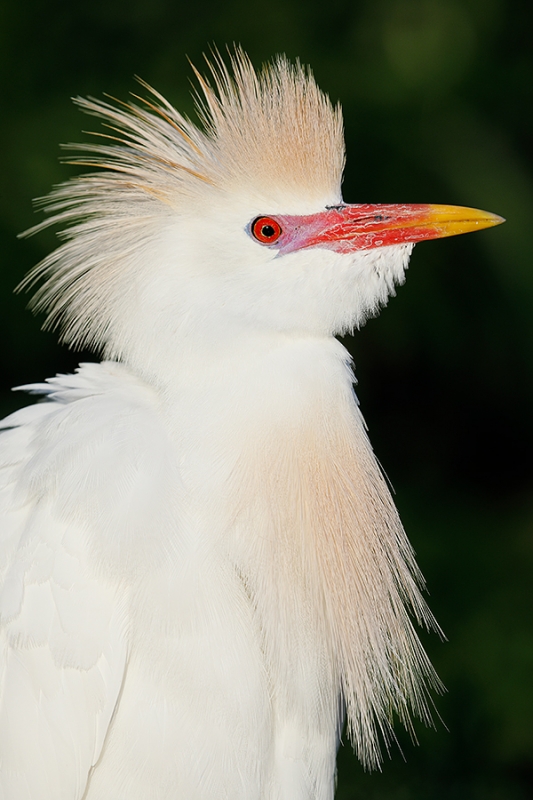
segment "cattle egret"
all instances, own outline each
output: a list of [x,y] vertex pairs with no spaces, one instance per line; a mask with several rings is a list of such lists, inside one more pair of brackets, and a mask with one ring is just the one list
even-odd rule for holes
[[209,81],[199,75],[201,130],[151,88],[130,103],[77,99],[78,106],[106,123],[95,144],[82,144],[77,162],[99,169],[55,188],[43,204],[51,216],[35,229],[62,223],[62,244],[29,274],[41,284],[32,304],[70,345],[96,348],[105,360],[24,388],[44,401],[15,412],[1,423],[1,566],[0,798],[10,800],[329,800],[334,796],[336,750],[343,721],[361,762],[369,768],[379,763],[379,740],[390,741],[393,714],[409,728],[413,714],[428,722],[427,690],[439,683],[416,635],[412,619],[429,627],[436,625],[421,595],[422,578],[368,439],[355,396],[349,354],[334,337],[361,325],[401,283],[414,243],[499,224],[500,217],[476,210],[440,205],[347,205],[340,194],[344,155],[341,113],[317,87],[311,73],[281,57],[258,75],[240,50],[228,68],[215,56]]

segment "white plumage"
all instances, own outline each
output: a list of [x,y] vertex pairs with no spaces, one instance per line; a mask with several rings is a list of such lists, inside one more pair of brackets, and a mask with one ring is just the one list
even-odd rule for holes
[[497,223],[500,218],[435,206],[421,225],[419,207],[355,207],[343,205],[339,189],[344,159],[341,118],[305,71],[279,59],[258,78],[243,53],[235,53],[232,77],[217,58],[213,90],[202,77],[204,131],[197,129],[153,91],[149,100],[127,106],[80,100],[81,108],[106,120],[108,138],[79,149],[90,152],[83,161],[106,169],[59,186],[45,203],[54,221],[66,224],[65,241],[29,278],[45,279],[34,300],[69,343],[98,347],[107,360],[26,388],[45,400],[4,419],[0,441],[1,592],[0,799],[14,800],[331,800],[334,790],[336,748],[345,708],[350,736],[365,766],[379,762],[379,735],[388,740],[394,710],[408,727],[410,710],[427,721],[426,687],[439,684],[416,636],[409,614],[430,627],[435,624],[420,594],[421,577],[369,443],[353,391],[349,355],[333,336],[361,324],[401,282],[414,241]]

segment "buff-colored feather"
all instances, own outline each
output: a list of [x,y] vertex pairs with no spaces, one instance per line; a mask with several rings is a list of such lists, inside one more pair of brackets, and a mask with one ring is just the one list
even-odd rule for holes
[[[423,580],[388,489],[371,448],[361,415],[349,394],[336,396],[335,411],[326,425],[311,404],[299,429],[277,430],[277,435],[260,442],[261,459],[245,450],[236,493],[245,509],[244,529],[250,529],[269,510],[270,522],[264,535],[246,542],[250,552],[245,565],[252,595],[265,623],[265,649],[280,642],[274,631],[285,630],[282,648],[294,654],[303,623],[302,609],[307,609],[305,624],[314,629],[313,639],[322,643],[324,663],[332,673],[324,683],[323,705],[333,714],[337,711],[331,685],[339,689],[346,705],[349,735],[363,764],[374,768],[380,761],[380,739],[390,742],[394,713],[413,734],[410,711],[430,725],[432,719],[427,704],[427,689],[440,690],[441,686],[415,632],[410,614],[427,629],[439,629],[420,593]],[[272,658],[283,661],[283,651]]]
[[52,216],[27,232],[31,235],[53,224],[69,226],[62,235],[67,241],[28,274],[21,289],[45,279],[32,301],[32,309],[48,311],[47,327],[60,327],[62,340],[77,346],[101,347],[107,355],[116,355],[115,348],[108,348],[107,333],[113,311],[109,299],[122,292],[136,261],[136,254],[151,242],[166,218],[188,214],[208,203],[223,203],[240,196],[271,206],[307,199],[308,204],[339,195],[344,159],[344,148],[341,113],[319,89],[310,73],[281,57],[258,76],[244,52],[237,50],[232,61],[234,72],[232,76],[218,56],[211,67],[215,88],[196,71],[200,86],[199,112],[204,125],[203,131],[181,115],[159,93],[141,81],[153,99],[135,98],[135,102],[114,104],[92,99],[77,98],[75,102],[85,112],[103,120],[108,133],[99,134],[95,143],[69,146],[84,155],[69,159],[69,163],[102,168],[106,171],[84,175],[61,185],[39,203]]

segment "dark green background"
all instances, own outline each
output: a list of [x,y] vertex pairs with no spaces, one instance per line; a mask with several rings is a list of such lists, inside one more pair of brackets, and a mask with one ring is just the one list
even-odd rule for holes
[[78,141],[88,123],[69,102],[70,95],[109,93],[123,98],[136,87],[132,75],[140,75],[186,112],[193,114],[186,54],[198,65],[209,44],[241,43],[257,65],[281,51],[312,65],[320,86],[344,106],[348,157],[343,197],[349,202],[429,202],[471,205],[496,212],[508,219],[504,227],[417,246],[405,285],[381,316],[347,342],[355,356],[361,401],[375,449],[396,490],[396,500],[428,580],[431,604],[450,641],[426,636],[428,649],[449,693],[435,702],[442,720],[433,731],[418,726],[419,748],[397,730],[405,761],[395,745],[381,773],[363,774],[347,744],[341,749],[338,797],[398,800],[516,800],[532,796],[533,716],[531,606],[533,547],[532,447],[533,355],[533,203],[532,168],[533,64],[529,2],[525,0],[364,0],[315,2],[170,2],[163,0],[90,0],[86,2],[4,0],[0,6],[0,55],[2,92],[0,225],[3,263],[0,275],[1,411],[6,412],[21,402],[7,387],[73,369],[80,356],[57,346],[55,335],[38,331],[41,323],[24,310],[27,298],[10,293],[27,269],[55,245],[52,232],[21,243],[15,235],[36,221],[30,201],[72,173],[58,162],[58,142]]

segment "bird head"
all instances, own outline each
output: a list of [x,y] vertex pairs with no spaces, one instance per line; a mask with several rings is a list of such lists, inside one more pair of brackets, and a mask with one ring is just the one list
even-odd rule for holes
[[31,272],[23,285],[44,279],[32,303],[35,309],[48,311],[47,326],[59,326],[63,340],[74,345],[96,347],[109,357],[147,364],[165,346],[165,357],[188,341],[210,337],[218,342],[241,334],[282,332],[331,335],[355,328],[379,308],[402,280],[415,242],[495,225],[503,220],[495,215],[452,206],[344,204],[341,194],[344,148],[341,113],[318,88],[310,72],[280,57],[257,75],[245,53],[237,49],[228,68],[215,53],[210,82],[195,71],[199,83],[198,106],[202,127],[195,126],[145,83],[149,98],[136,97],[129,103],[76,99],[82,110],[104,120],[104,129],[93,143],[76,146],[81,155],[69,161],[99,169],[58,186],[42,203],[51,216],[30,232],[55,223],[63,225],[63,244]]

